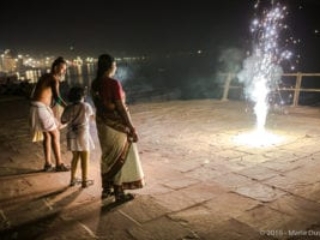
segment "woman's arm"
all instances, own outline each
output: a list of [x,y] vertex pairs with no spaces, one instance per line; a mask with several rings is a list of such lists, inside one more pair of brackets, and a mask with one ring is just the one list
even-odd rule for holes
[[135,128],[134,128],[131,117],[130,112],[129,112],[127,107],[125,103],[121,100],[116,100],[115,103],[116,108],[119,114],[124,121],[128,128],[128,132],[129,136],[133,139],[133,142],[137,142],[138,140],[138,135]]

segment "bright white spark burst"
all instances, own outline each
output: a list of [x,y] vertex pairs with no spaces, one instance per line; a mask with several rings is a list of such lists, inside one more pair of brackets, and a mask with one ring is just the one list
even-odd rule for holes
[[271,10],[265,12],[264,16],[261,20],[255,19],[252,25],[253,26],[252,31],[258,34],[256,54],[258,54],[258,63],[253,79],[253,99],[256,103],[254,109],[257,119],[257,128],[260,132],[265,126],[268,109],[269,107],[267,98],[270,91],[270,82],[272,78],[273,68],[284,59],[289,59],[292,54],[288,51],[283,51],[281,54],[278,46],[279,32],[286,26],[280,22],[284,19],[284,13],[287,7],[281,7],[279,3],[275,6],[272,6]]
[[[248,144],[252,143],[256,145],[262,146],[275,143],[280,139],[265,130],[265,125],[269,107],[268,100],[268,95],[270,91],[274,86],[282,74],[282,69],[279,64],[284,60],[288,60],[292,57],[292,53],[287,50],[281,51],[279,47],[279,38],[281,30],[287,29],[287,25],[283,24],[282,21],[286,12],[286,7],[279,4],[280,3],[274,4],[272,0],[272,9],[263,11],[263,17],[254,19],[251,25],[251,31],[255,36],[255,47],[253,50],[253,55],[244,64],[244,70],[237,75],[240,81],[245,82],[248,94],[251,99],[255,103],[254,110],[257,122],[256,125],[256,132],[246,134],[237,138],[239,138]],[[260,1],[256,1],[255,8],[259,8]]]

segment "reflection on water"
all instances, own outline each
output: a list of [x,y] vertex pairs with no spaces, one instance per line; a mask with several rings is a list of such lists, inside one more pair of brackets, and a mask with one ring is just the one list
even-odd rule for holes
[[41,70],[27,70],[25,73],[25,79],[31,80],[30,81],[30,83],[36,83],[39,78],[42,74]]
[[[64,81],[70,86],[78,85],[85,86],[90,86],[91,82],[95,76],[96,74],[96,65],[94,64],[86,64],[82,65],[68,66],[67,71],[66,77]],[[36,83],[41,76],[43,74],[46,72],[50,72],[50,69],[41,69],[43,70],[37,69],[39,70],[28,70],[23,73],[21,73],[21,77],[30,81],[30,83]],[[116,78],[121,81],[125,81],[129,76],[129,72],[128,67],[123,66],[119,63],[118,67],[115,78]]]
[[96,65],[92,64],[84,64],[86,65],[78,66],[73,66],[69,67],[67,71],[66,80],[69,86],[77,85],[86,86],[90,86],[90,84],[95,75],[95,70]]
[[[67,82],[69,86],[78,85],[86,86],[90,86],[90,84],[95,75],[95,65],[93,64],[87,64],[80,66],[80,65],[68,67],[65,81]],[[21,75],[26,77],[24,78],[30,80],[30,83],[36,83],[43,73],[47,72],[51,69],[46,70],[42,70],[38,69],[39,70],[28,70],[23,74]]]

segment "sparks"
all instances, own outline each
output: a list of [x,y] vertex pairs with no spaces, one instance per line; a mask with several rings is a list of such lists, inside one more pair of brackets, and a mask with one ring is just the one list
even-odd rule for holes
[[[254,104],[254,112],[256,116],[256,133],[250,133],[241,137],[242,140],[251,141],[255,144],[264,145],[270,141],[272,142],[276,141],[276,137],[265,130],[265,126],[269,108],[268,100],[268,96],[271,90],[276,88],[278,82],[280,82],[283,71],[280,63],[284,60],[288,60],[292,57],[292,53],[287,50],[283,50],[283,46],[280,46],[280,32],[288,28],[288,26],[282,22],[285,17],[287,8],[277,3],[275,5],[273,0],[271,3],[272,6],[270,10],[264,10],[262,13],[262,17],[257,17],[251,22],[250,30],[254,37],[254,47],[252,51],[252,55],[245,60],[243,66],[243,70],[239,72],[237,76],[240,82],[244,82],[246,94]],[[255,8],[259,7],[261,1],[257,1]],[[293,42],[293,38],[286,41],[289,42]],[[256,140],[260,140],[267,141],[261,143]]]

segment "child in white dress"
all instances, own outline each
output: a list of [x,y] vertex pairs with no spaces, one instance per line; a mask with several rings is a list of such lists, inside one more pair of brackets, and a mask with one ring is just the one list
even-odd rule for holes
[[[93,184],[93,180],[88,180],[88,173],[90,154],[90,150],[94,149],[94,144],[90,134],[90,120],[94,118],[94,113],[90,104],[84,102],[85,94],[84,88],[80,87],[74,87],[69,90],[68,99],[70,103],[64,110],[61,116],[61,123],[66,124],[67,122],[67,149],[72,152],[73,157],[71,163],[71,175],[70,186],[74,186],[78,183],[81,183],[83,188],[87,187]],[[80,158],[81,160],[82,180],[76,178],[77,166]]]

